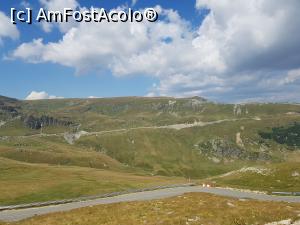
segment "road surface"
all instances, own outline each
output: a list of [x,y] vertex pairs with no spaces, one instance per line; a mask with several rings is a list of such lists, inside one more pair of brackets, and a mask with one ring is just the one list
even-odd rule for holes
[[80,202],[76,202],[59,205],[49,206],[34,208],[14,210],[8,210],[0,212],[0,221],[9,222],[19,221],[25,219],[38,215],[42,215],[55,212],[61,212],[84,207],[97,205],[102,204],[109,204],[121,202],[142,201],[160,199],[175,196],[181,195],[185,193],[197,192],[201,192],[214,194],[228,197],[232,197],[242,199],[248,198],[251,199],[269,201],[274,201],[295,202],[300,203],[300,197],[294,196],[273,196],[264,194],[260,194],[252,192],[246,192],[238,190],[227,189],[221,188],[209,188],[198,186],[190,186],[188,187],[180,187],[150,191],[135,193],[126,194],[118,196],[98,199]]

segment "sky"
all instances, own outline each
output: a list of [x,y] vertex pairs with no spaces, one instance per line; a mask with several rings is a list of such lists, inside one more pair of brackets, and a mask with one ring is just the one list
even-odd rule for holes
[[[300,102],[300,19],[298,11],[300,7],[300,0],[175,0],[170,1],[160,0],[22,0],[11,0],[0,2],[0,95],[30,100],[41,99],[132,96],[165,96],[182,97],[201,96],[213,101],[224,102]],[[160,18],[155,22],[129,23],[77,23],[72,21],[68,23],[34,23],[30,25],[22,23],[14,25],[10,22],[10,8],[23,9],[27,7],[37,11],[41,8],[48,10],[61,10],[66,7],[81,10],[93,8],[111,10],[125,10],[129,8],[142,11],[150,7],[156,9]]]

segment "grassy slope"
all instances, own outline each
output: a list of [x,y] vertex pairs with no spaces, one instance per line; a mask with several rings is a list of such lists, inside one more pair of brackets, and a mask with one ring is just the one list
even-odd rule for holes
[[189,177],[205,177],[226,172],[240,167],[243,163],[238,161],[234,164],[216,164],[199,154],[197,151],[193,150],[193,144],[192,137],[188,134],[192,131],[186,130],[181,132],[170,130],[135,130],[137,131],[123,132],[113,134],[87,137],[84,137],[77,142],[77,146],[83,146],[87,148],[91,148],[97,151],[105,151],[107,155],[111,156],[119,161],[132,167],[144,169],[145,170],[156,174],[169,175],[175,175]]
[[251,189],[254,190],[260,190],[269,192],[278,191],[289,191],[300,192],[300,174],[300,169],[299,162],[289,162],[287,163],[282,163],[278,164],[266,165],[263,167],[257,167],[259,168],[268,169],[270,172],[270,174],[261,174],[253,172],[240,172],[234,173],[228,176],[213,179],[219,185],[231,186],[231,187]]
[[[199,144],[207,142],[208,140],[219,139],[225,140],[235,146],[236,133],[240,132],[245,146],[243,151],[252,152],[261,152],[261,139],[257,132],[271,126],[286,124],[299,118],[285,116],[274,116],[271,118],[264,118],[259,121],[251,119],[232,122],[228,122],[202,127],[198,127],[183,129],[179,131],[164,129],[145,129],[94,136],[84,137],[76,142],[76,146],[92,149],[96,151],[102,151],[121,162],[131,166],[153,171],[160,174],[189,176],[201,178],[207,176],[212,176],[234,170],[243,166],[259,164],[260,162],[245,161],[244,159],[224,160],[219,163],[214,163],[206,157],[200,153]],[[282,161],[285,154],[291,153],[284,146],[280,146],[273,142],[269,142],[264,144],[268,146],[265,151],[272,156],[272,161]]]
[[29,164],[3,158],[0,157],[0,205],[14,204],[70,198],[96,194],[106,193],[134,188],[138,188],[166,184],[183,182],[183,180],[179,178],[141,176],[130,173],[115,172],[107,170],[103,170],[79,167],[51,166],[44,164]]
[[236,199],[222,197],[206,194],[193,193],[167,199],[145,202],[137,202],[113,204],[109,205],[104,205],[74,210],[70,212],[58,213],[38,217],[30,219],[17,223],[10,223],[13,225],[61,225],[66,224],[73,225],[77,224],[92,225],[101,225],[99,224],[115,225],[119,224],[126,225],[134,225],[147,224],[152,225],[157,224],[174,225],[181,224],[230,225],[262,224],[289,219],[296,220],[300,220],[299,212],[300,208],[300,204],[279,203],[267,202],[261,202],[249,200],[245,201],[240,201]]
[[64,142],[62,138],[53,137],[41,138],[34,137],[25,139],[21,138],[16,138],[7,140],[0,143],[0,156],[3,157],[15,160],[32,163],[46,163],[54,165],[76,166],[96,168],[105,169],[118,170],[122,170],[126,171],[128,169],[126,167],[116,160],[102,153],[89,150],[89,149],[78,148],[74,146],[68,144]]
[[[233,105],[206,103],[195,106],[191,105],[190,99],[156,98],[116,98],[114,99],[98,99],[86,100],[74,99],[31,101],[21,102],[22,112],[39,115],[44,114],[63,119],[71,120],[81,125],[80,130],[93,131],[110,130],[114,129],[182,123],[191,123],[196,120],[211,121],[222,119],[243,119],[243,120],[212,125],[205,127],[195,127],[178,131],[163,129],[142,129],[81,138],[72,146],[66,143],[62,137],[47,137],[41,138],[35,137],[23,139],[17,137],[6,140],[0,140],[0,157],[30,163],[46,163],[52,165],[61,165],[65,167],[49,167],[64,171],[70,166],[70,171],[77,169],[96,171],[103,169],[119,172],[133,172],[145,175],[154,174],[200,178],[218,175],[247,166],[265,166],[263,162],[257,162],[240,159],[221,159],[221,163],[216,163],[200,152],[199,145],[208,141],[218,139],[225,140],[236,148],[236,133],[240,131],[244,146],[243,151],[258,153],[263,145],[266,152],[272,156],[270,163],[282,162],[289,158],[299,157],[299,152],[289,152],[285,146],[268,140],[262,141],[257,132],[263,130],[268,130],[272,127],[286,125],[295,121],[300,121],[300,115],[286,115],[287,112],[300,112],[300,105],[270,104],[252,104],[241,106],[242,114],[238,116],[233,115]],[[0,136],[30,135],[41,132],[25,128],[19,119],[6,124],[0,128]],[[241,177],[232,181],[220,182],[225,185],[239,186],[243,182],[247,184],[242,187],[255,189],[264,179],[251,175],[252,177]],[[278,186],[276,178],[268,180],[264,189],[273,185],[276,190],[290,190],[292,185],[296,189],[299,185],[299,180],[292,183],[283,182]],[[45,178],[46,170],[42,170],[38,175],[24,173],[28,179],[48,179],[50,183],[56,181],[50,176]],[[59,133],[72,130],[73,128],[51,126],[44,129],[43,133]],[[89,194],[95,187],[99,187],[98,191],[106,191],[105,187],[101,189],[95,180],[85,189],[80,189],[77,194]],[[37,195],[34,200],[54,199],[58,195],[49,187],[49,193],[44,195]],[[71,193],[74,185],[71,179],[63,185],[70,188],[65,192]],[[170,101],[176,101],[175,106],[170,106]],[[25,189],[30,199],[30,189]],[[281,174],[279,179],[283,180],[286,176]],[[293,164],[296,170],[300,164]],[[254,180],[251,182],[244,182],[250,178]],[[252,120],[257,116],[262,120]],[[280,170],[286,167],[278,166]],[[127,185],[126,181],[122,180],[122,183]],[[17,177],[14,185],[18,184]],[[18,199],[19,202],[28,200]],[[13,187],[13,178],[10,183]],[[48,192],[44,188],[44,193]]]

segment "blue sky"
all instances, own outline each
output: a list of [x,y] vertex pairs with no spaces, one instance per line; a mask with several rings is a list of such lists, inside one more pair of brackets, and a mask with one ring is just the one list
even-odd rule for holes
[[[299,102],[300,98],[300,29],[300,22],[296,9],[300,7],[299,1],[295,0],[276,2],[269,0],[256,1],[252,0],[247,1],[237,0],[234,4],[229,0],[175,0],[171,1],[155,0],[137,0],[135,4],[131,1],[87,0],[34,0],[21,1],[14,0],[0,2],[0,54],[0,94],[21,99],[90,97],[133,96],[170,96],[181,97],[198,95],[221,102],[270,101]],[[27,5],[35,11],[42,7],[49,10],[60,10],[67,7],[79,9],[94,7],[110,10],[120,7],[124,9],[128,7],[142,11],[146,8],[153,7],[159,12],[159,20],[154,23],[123,23],[113,24],[103,23],[99,24],[93,23],[45,24],[35,23],[31,25],[24,24],[12,25],[9,21],[11,7],[22,9]]]

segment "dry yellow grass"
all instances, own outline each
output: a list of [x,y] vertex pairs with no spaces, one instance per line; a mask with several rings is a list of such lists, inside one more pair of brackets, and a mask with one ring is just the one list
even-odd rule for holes
[[0,157],[0,205],[5,205],[26,203],[35,202],[64,199],[112,192],[130,189],[136,189],[146,187],[176,183],[183,183],[185,179],[153,176],[142,176],[131,173],[81,167],[61,166],[53,166],[45,164],[33,164],[20,162],[3,158]]
[[215,225],[229,225],[264,224],[270,222],[278,221],[286,219],[300,220],[300,204],[279,203],[271,202],[263,202],[248,200],[241,200],[200,193],[191,193],[180,196],[174,197],[168,199],[143,202],[122,203],[107,205],[102,205],[75,210],[68,212],[51,214],[34,218],[16,223],[10,225],[98,225],[102,224],[109,225],[137,225],[144,224],[155,225],[159,224],[174,225],[190,225],[194,224]]

